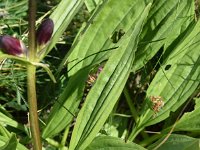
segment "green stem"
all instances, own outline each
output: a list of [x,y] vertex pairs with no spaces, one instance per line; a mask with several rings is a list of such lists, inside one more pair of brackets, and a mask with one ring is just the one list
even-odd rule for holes
[[138,114],[136,109],[129,94],[127,87],[125,87],[123,91],[124,94],[128,105],[130,109],[132,115],[135,121],[139,120],[138,119]]
[[[33,150],[42,150],[42,146],[41,142],[39,126],[37,108],[36,87],[36,67],[33,65],[29,64],[28,66],[27,64],[27,91],[29,107],[30,122],[30,126],[33,143]],[[36,53],[35,34],[35,30],[36,12],[36,0],[29,0],[29,13],[28,11],[29,17],[28,15],[29,21],[29,30],[28,45],[29,49],[28,53],[28,57],[31,62],[34,62],[35,60]]]
[[60,147],[60,143],[52,139],[48,138],[45,139],[48,143],[49,144],[57,148],[58,149]]
[[68,125],[65,130],[64,133],[63,138],[62,136],[61,146],[64,147],[68,136],[69,130],[69,125]]
[[40,133],[38,119],[37,106],[36,89],[35,81],[36,79],[35,72],[36,74],[36,67],[33,65],[27,65],[27,86],[28,98],[29,108],[30,124],[31,132],[33,139],[33,149],[36,150],[41,150],[42,148],[41,144]]
[[142,128],[138,129],[137,127],[134,127],[131,133],[128,138],[129,141],[133,141],[136,137],[143,129]]

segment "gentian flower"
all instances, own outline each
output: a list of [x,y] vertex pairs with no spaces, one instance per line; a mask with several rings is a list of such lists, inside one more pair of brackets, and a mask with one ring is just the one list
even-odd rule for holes
[[22,56],[27,53],[27,49],[23,42],[20,40],[13,37],[6,35],[2,35],[4,36],[0,36],[0,51],[1,49],[4,53],[17,56]]
[[[8,35],[1,35],[0,38],[0,51],[1,49],[4,53],[17,56],[23,56],[27,54],[27,49],[23,42],[20,40],[15,38]],[[49,19],[44,20],[38,28],[36,33],[36,37],[37,45],[39,49],[42,49],[45,44],[49,41],[51,37],[53,32],[54,24],[52,20],[48,18]]]
[[52,35],[54,27],[54,25],[53,21],[49,18],[47,19],[45,19],[38,28],[36,33],[36,37],[38,46],[42,46],[46,44],[50,39]]

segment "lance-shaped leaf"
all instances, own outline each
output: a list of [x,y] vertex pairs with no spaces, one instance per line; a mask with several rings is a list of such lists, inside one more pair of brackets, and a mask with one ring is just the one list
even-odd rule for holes
[[200,110],[199,112],[200,104],[200,98],[199,98],[195,100],[196,103],[194,111],[186,113],[185,113],[177,123],[175,127],[175,131],[191,131],[196,132],[200,131],[200,119],[199,121],[200,115]]
[[[47,48],[46,52],[44,56],[50,52],[51,50],[59,40],[59,39],[68,26],[75,15],[81,7],[83,4],[84,0],[76,0],[70,1],[66,0],[62,0],[54,11],[51,15],[50,18],[53,20],[54,24],[54,30],[51,41]],[[41,58],[42,60],[42,57]]]
[[148,147],[149,150],[155,149],[160,150],[199,150],[199,147],[200,139],[194,138],[188,136],[175,134],[172,134],[162,145],[158,148],[156,148],[162,141],[165,140],[165,136],[153,144]]
[[138,49],[136,53],[136,58],[135,62],[133,66],[133,71],[136,71],[145,65],[160,49],[160,48],[164,46],[164,50],[182,33],[183,33],[188,26],[193,20],[195,15],[194,6],[194,1],[192,0],[154,0],[151,11],[150,11],[147,22],[145,25],[141,35],[142,35],[141,39],[139,43]]
[[112,150],[147,150],[141,146],[134,143],[129,142],[127,143],[121,139],[119,138],[108,136],[98,136],[100,137],[96,137],[92,142],[85,150],[109,150],[107,149]]
[[4,150],[7,149],[12,150],[16,150],[17,148],[17,144],[18,142],[16,137],[13,133],[10,138],[5,144],[4,146],[0,147],[0,150]]
[[6,126],[6,125],[16,128],[20,130],[25,131],[25,127],[24,126],[20,124],[16,121],[8,117],[2,113],[0,111],[0,121],[2,125]]
[[113,44],[111,38],[112,34],[120,29],[122,29],[126,32],[135,24],[137,19],[140,15],[144,9],[146,5],[146,0],[137,0],[133,2],[132,0],[128,0],[119,2],[115,0],[111,0],[105,2],[102,7],[97,10],[98,13],[90,19],[89,23],[78,36],[72,47],[72,52],[69,58],[69,63],[68,65],[70,78],[69,81],[63,90],[58,99],[59,103],[55,103],[48,119],[47,125],[43,132],[43,138],[47,138],[56,134],[65,128],[71,121],[73,117],[65,108],[69,109],[73,114],[76,113],[80,102],[82,98],[83,93],[86,80],[91,68],[95,65],[108,58],[107,52],[109,51],[111,53],[118,50],[114,49],[106,51],[104,49],[112,48]]
[[200,53],[199,49],[200,47],[199,43],[200,39],[200,21],[199,21],[189,28],[187,33],[177,47],[171,50],[171,54],[169,56],[162,65],[160,69],[154,78],[152,82],[147,90],[147,102],[151,96],[161,96],[164,102],[164,106],[159,112],[155,114],[151,109],[146,109],[140,117],[129,138],[129,140],[133,140],[138,133],[147,126],[155,124],[169,117],[171,111],[175,111],[188,99],[198,86],[200,82],[200,68],[199,64],[200,60]]
[[2,136],[1,134],[0,139],[0,150],[27,150],[27,148],[18,142],[17,138],[16,138],[15,134],[11,133],[9,133],[9,136]]
[[9,132],[4,126],[0,124],[0,135],[1,133],[0,138],[0,150],[29,150],[26,147],[19,143],[18,139],[17,139],[15,134]]
[[96,6],[97,8],[97,5],[101,2],[103,1],[101,0],[85,0],[85,4],[89,12],[93,11],[95,8]]
[[86,148],[94,138],[97,134],[107,119],[122,92],[131,70],[131,67],[135,57],[135,52],[137,48],[137,44],[139,39],[139,36],[143,26],[143,24],[148,14],[151,4],[149,4],[143,11],[139,18],[136,22],[124,37],[123,37],[119,47],[110,57],[103,70],[100,74],[95,84],[91,90],[86,98],[84,105],[78,115],[76,124],[73,131],[69,149],[72,150],[77,149],[82,150]]
[[[73,50],[73,51],[67,60],[71,63],[68,64],[69,68],[74,67],[73,70],[70,70],[69,75],[73,75],[76,72],[82,68],[95,63],[108,59],[109,55],[108,53],[110,52],[111,53],[116,50],[111,51],[103,51],[105,50],[116,46],[116,45],[112,38],[116,32],[119,33],[120,29],[125,33],[129,30],[132,25],[137,19],[141,12],[147,4],[149,2],[151,2],[151,0],[146,1],[136,0],[137,1],[128,0],[119,2],[112,0],[110,1],[106,1],[100,9],[100,11],[94,18],[92,17],[90,21],[89,27],[84,30],[86,30],[85,34],[78,36],[80,37],[76,40],[79,40],[79,42]],[[92,54],[96,54],[97,55],[92,55]],[[88,58],[86,59],[83,58]]]

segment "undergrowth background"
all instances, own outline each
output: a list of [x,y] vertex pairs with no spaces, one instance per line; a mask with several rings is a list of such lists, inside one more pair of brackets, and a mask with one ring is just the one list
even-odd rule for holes
[[[103,25],[98,29],[102,31],[110,26],[115,26],[104,22],[102,9],[109,7],[109,4],[117,8],[115,0],[101,1],[99,6],[98,1],[86,0],[84,4],[80,6],[75,15],[59,38],[56,39],[56,43],[48,54],[41,62],[48,64],[51,70],[57,79],[57,84],[53,83],[46,72],[41,68],[37,68],[37,87],[38,109],[44,149],[96,149],[101,148],[106,150],[108,145],[112,148],[153,149],[200,149],[198,144],[200,135],[199,108],[200,51],[197,43],[199,38],[200,27],[198,19],[199,15],[199,5],[198,1],[186,0],[170,0],[164,7],[165,0],[144,1],[140,2],[137,0],[127,0],[127,5],[134,3],[139,6],[141,2],[138,14],[144,17],[144,21],[140,17],[135,19],[132,23],[127,22],[120,16],[123,23],[111,31],[112,34],[106,35],[107,41],[101,46],[97,43],[101,43],[101,32],[94,29],[92,25],[99,21],[94,17],[97,17]],[[1,146],[10,141],[4,139],[3,129],[11,133],[15,133],[21,144],[27,148],[31,148],[31,137],[29,129],[28,114],[28,108],[26,92],[26,68],[22,65],[11,59],[0,59],[0,104]],[[8,34],[20,38],[27,44],[27,12],[28,8],[27,4],[27,0],[0,0],[0,34]],[[122,82],[114,84],[118,81],[112,80],[108,80],[109,85],[105,84],[105,88],[112,86],[107,92],[103,90],[98,93],[98,88],[102,87],[107,78],[114,78],[116,75],[102,75],[109,72],[109,67],[105,64],[110,63],[111,71],[113,66],[111,60],[117,60],[119,55],[115,52],[120,48],[128,49],[130,45],[139,49],[133,53],[125,52],[120,57],[127,58],[127,62],[122,62],[119,66],[123,67],[124,64],[129,65],[129,55],[134,57],[130,62],[137,65],[130,65],[127,72],[116,67],[113,72],[124,77],[115,79]],[[59,4],[61,0],[39,0],[37,10],[37,24],[39,24],[43,18],[50,16],[55,20],[60,18],[51,15]],[[101,100],[101,93],[107,94],[110,102]],[[173,24],[173,19],[170,20],[170,16],[176,14],[178,19],[174,21],[176,25]],[[163,6],[163,13],[167,16],[159,16],[159,9],[160,11]],[[158,101],[152,103],[152,97],[156,97]],[[170,74],[166,72],[171,69],[176,70]],[[146,5],[152,1],[151,9]],[[194,67],[185,71],[184,69],[191,66]],[[131,33],[132,29],[136,35],[134,37]],[[163,17],[160,22],[155,19]],[[99,33],[93,36],[92,32]],[[91,45],[84,44],[88,41]],[[164,32],[164,28],[170,28]],[[134,41],[137,45],[131,45]],[[134,145],[124,144],[127,142]],[[111,91],[116,88],[115,93]],[[106,121],[97,122],[102,119]],[[180,20],[185,17],[187,20]],[[104,66],[107,70],[104,73]],[[78,94],[75,97],[76,89]],[[177,63],[177,59],[182,61]],[[189,82],[194,80],[194,84]],[[128,8],[137,10],[133,7]],[[83,54],[84,50],[88,53]],[[66,60],[67,52],[69,55]],[[126,1],[120,5],[126,4]],[[112,94],[110,98],[108,93]],[[70,92],[75,94],[69,95]],[[99,99],[94,96],[98,95]],[[134,13],[130,17],[134,17]],[[95,39],[93,42],[91,38]]]

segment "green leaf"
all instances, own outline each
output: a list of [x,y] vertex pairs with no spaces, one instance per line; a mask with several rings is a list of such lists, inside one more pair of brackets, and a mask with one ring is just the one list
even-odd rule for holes
[[48,54],[58,41],[61,36],[68,26],[75,15],[81,7],[83,4],[84,0],[75,0],[71,1],[67,0],[62,0],[59,4],[55,10],[51,15],[50,17],[54,22],[54,31],[52,36],[51,41],[47,48],[46,52],[44,56],[46,56],[46,54]]
[[140,16],[136,23],[133,22],[132,27],[122,39],[119,48],[115,51],[113,53],[110,57],[103,70],[100,74],[95,84],[90,91],[86,98],[84,105],[80,111],[78,115],[76,123],[73,131],[69,149],[72,150],[77,149],[81,150],[86,148],[94,138],[97,134],[107,119],[122,92],[129,75],[135,57],[135,53],[141,30],[142,30],[143,24],[148,14],[151,4],[149,4],[142,12],[139,16]]
[[89,12],[93,11],[97,6],[101,1],[102,3],[102,0],[85,0],[85,4]]
[[67,64],[69,68],[73,68],[69,73],[69,75],[72,75],[79,70],[89,65],[99,63],[105,60],[107,60],[112,52],[116,51],[116,49],[112,50],[104,51],[113,47],[116,47],[118,43],[113,43],[112,37],[115,33],[121,29],[126,33],[131,27],[133,22],[135,23],[141,13],[147,2],[143,0],[134,0],[136,1],[128,0],[119,2],[112,0],[105,2],[98,12],[98,13],[89,20],[89,23],[84,30],[84,34],[82,36],[80,32],[79,38],[77,38],[75,43],[73,46],[73,51],[67,60],[71,63]]
[[14,120],[8,117],[2,113],[0,111],[0,124],[4,126],[7,125],[8,125],[15,128],[20,129],[20,130],[25,131],[25,127]]
[[90,67],[86,68],[85,68],[78,71],[77,74],[73,75],[67,83],[67,85],[66,87],[60,95],[59,99],[56,101],[50,114],[48,120],[47,124],[43,131],[42,136],[43,138],[47,138],[57,134],[58,133],[66,127],[69,126],[70,123],[74,116],[69,112],[75,113],[79,105],[80,101],[81,100],[84,87],[85,80],[87,79],[87,76],[90,69]]
[[[114,32],[120,30],[118,29],[123,29],[126,33],[136,21],[142,12],[146,4],[146,0],[137,0],[133,2],[132,0],[128,0],[119,2],[115,0],[108,1],[97,11],[98,13],[91,18],[88,24],[78,36],[72,47],[70,56],[67,61],[71,62],[68,65],[70,78],[67,84],[64,88],[58,99],[59,103],[56,102],[51,112],[47,122],[47,125],[44,129],[42,136],[45,138],[50,137],[55,135],[61,131],[70,124],[73,117],[69,112],[76,113],[80,102],[82,98],[83,93],[86,80],[91,68],[95,65],[109,58],[108,52],[110,54],[118,49],[114,49],[106,51],[105,50],[114,46],[115,46],[110,38]],[[65,108],[69,109],[68,112]]]
[[27,148],[23,146],[23,145],[19,143],[15,135],[16,134],[10,134],[10,137],[9,138],[7,137],[0,136],[0,147],[1,145],[0,150],[27,150]]
[[104,125],[100,132],[105,135],[112,136],[112,137],[116,137],[120,138],[125,139],[128,131],[127,129],[128,123],[129,125],[129,120],[131,116],[129,114],[129,117],[121,116],[121,114],[114,114],[110,116],[109,117],[107,121]]
[[4,126],[0,124],[0,135],[1,135],[8,138],[12,135],[11,134]]
[[49,68],[49,66],[45,64],[41,63],[32,62],[30,63],[36,66],[41,67],[47,72],[49,76],[52,80],[55,84],[56,82],[56,80],[53,74]]
[[200,119],[200,113],[199,109],[200,105],[200,98],[199,98],[195,100],[196,103],[194,111],[186,113],[185,113],[177,123],[175,127],[176,132],[177,130],[180,131],[194,131],[199,132],[200,130],[200,122],[199,117]]
[[13,133],[10,138],[6,143],[4,146],[0,147],[0,150],[16,150],[17,144],[18,142],[16,137]]
[[133,66],[133,70],[134,72],[141,68],[142,67],[157,53],[160,48],[164,46],[164,50],[182,33],[183,33],[188,26],[194,19],[195,14],[194,9],[194,1],[192,0],[154,0],[147,22],[144,27],[138,49],[136,53],[136,58],[135,62]]
[[113,137],[109,136],[99,136],[95,138],[92,142],[85,150],[144,150],[146,149],[134,143],[127,143],[124,141],[118,138]]
[[[172,134],[159,148],[156,149],[159,150],[199,150],[200,147],[199,146],[200,140],[198,139],[193,138],[188,136],[175,134]],[[164,136],[163,138],[162,138],[152,145],[148,147],[149,150],[153,149],[162,142],[165,138]]]
[[[155,124],[169,117],[170,111],[174,112],[189,98],[199,85],[200,81],[200,68],[199,64],[200,60],[200,53],[199,49],[200,47],[199,43],[200,37],[200,21],[198,21],[196,25],[190,26],[187,33],[178,46],[171,50],[169,57],[165,60],[158,72],[154,78],[147,91],[147,96],[146,100],[149,101],[150,96],[161,96],[165,104],[163,108],[157,113],[153,112],[150,108],[145,110],[140,117],[138,121],[129,138],[129,140],[133,140],[137,134],[147,126]],[[170,66],[170,68],[165,70],[166,66]]]

